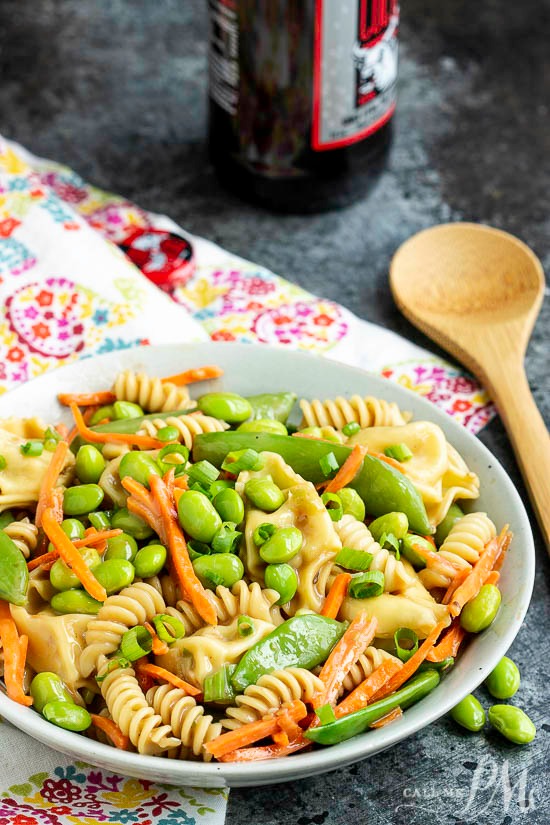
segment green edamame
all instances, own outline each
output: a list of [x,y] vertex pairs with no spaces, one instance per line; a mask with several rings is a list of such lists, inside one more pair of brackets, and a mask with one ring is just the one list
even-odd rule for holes
[[94,412],[89,422],[89,426],[92,427],[98,424],[102,421],[106,419],[114,419],[114,414],[113,405],[106,405],[102,406]]
[[369,530],[376,541],[379,541],[383,534],[392,534],[398,539],[404,538],[407,534],[409,526],[407,516],[401,512],[390,512],[374,520],[369,526]]
[[94,569],[94,574],[97,580],[105,589],[108,595],[115,593],[128,586],[133,582],[135,575],[135,569],[131,562],[123,559],[114,558],[104,561],[100,566]]
[[284,493],[277,486],[269,476],[262,478],[253,478],[246,482],[245,487],[245,494],[253,505],[264,512],[273,512],[279,508],[285,501]]
[[159,476],[161,475],[157,462],[149,455],[145,452],[136,451],[132,451],[125,454],[120,461],[119,470],[119,475],[121,479],[128,476],[139,482],[145,487],[149,488],[149,479],[152,475]]
[[33,706],[35,710],[41,713],[45,705],[53,701],[58,700],[73,703],[72,697],[59,675],[53,672],[44,671],[35,675],[30,686],[30,694],[33,699]]
[[197,402],[197,406],[200,411],[205,414],[225,421],[231,424],[241,423],[247,420],[252,414],[252,406],[247,400],[238,394],[217,392],[206,394],[199,398]]
[[206,495],[198,491],[190,490],[181,494],[178,504],[178,515],[181,526],[191,538],[208,544],[212,541],[213,537],[222,524],[222,519]]
[[[50,570],[50,582],[57,591],[62,591],[82,587],[80,580],[61,558],[55,561]],[[99,566],[102,561],[100,556],[95,548],[84,547],[79,549],[79,552],[89,569],[93,570]]]
[[232,522],[236,525],[240,524],[244,518],[244,504],[241,497],[235,489],[225,488],[216,493],[212,501],[212,504],[219,514],[222,520]]
[[[85,534],[85,528],[83,523],[79,520],[75,518],[67,518],[62,521],[61,526],[66,535],[73,541],[84,538]],[[48,550],[50,553],[54,548],[53,544],[49,541]]]
[[274,590],[278,592],[280,597],[276,604],[280,605],[288,603],[295,595],[298,585],[297,575],[295,570],[290,564],[269,564],[264,571],[264,579],[266,588]]
[[237,581],[241,580],[244,574],[244,567],[242,562],[237,555],[229,553],[220,553],[216,554],[199,556],[193,563],[194,570],[201,583],[206,587],[215,590],[218,585],[222,585],[228,588],[232,587]]
[[357,491],[348,487],[346,487],[339,490],[338,493],[342,506],[344,515],[348,514],[360,521],[364,521],[366,513],[364,503]]
[[100,486],[94,483],[88,483],[66,489],[64,493],[63,506],[64,513],[71,516],[83,515],[97,509],[102,503],[104,496],[104,491]]
[[259,553],[262,560],[269,564],[275,564],[288,562],[298,554],[303,544],[303,537],[301,531],[295,527],[279,528],[270,538],[259,547]]
[[445,517],[437,527],[434,538],[437,546],[439,547],[447,537],[451,529],[458,520],[464,516],[463,510],[456,503],[450,504],[450,506]]
[[119,420],[139,418],[144,416],[144,411],[139,405],[132,402],[124,401],[118,401],[113,404],[113,416],[115,420]]
[[425,568],[426,564],[425,560],[420,554],[415,551],[415,547],[419,547],[423,550],[433,552],[434,549],[431,543],[421,536],[409,533],[402,538],[400,549],[401,553],[413,566],[417,570]]
[[136,575],[141,578],[149,578],[158,575],[165,565],[167,556],[167,550],[162,544],[151,544],[139,550],[133,562]]
[[528,744],[535,738],[536,732],[536,728],[534,724],[527,714],[520,708],[511,705],[497,704],[490,708],[488,714],[490,723],[494,727],[506,738],[516,744]]
[[452,719],[466,729],[473,732],[477,732],[481,730],[485,724],[486,716],[484,709],[476,697],[471,694],[469,694],[456,705],[450,712]]
[[286,426],[281,422],[274,419],[255,419],[255,420],[243,422],[236,430],[243,432],[263,432],[287,435],[288,433]]
[[460,622],[463,628],[469,632],[478,633],[489,627],[494,620],[501,604],[501,594],[499,589],[495,585],[489,584],[485,584],[481,588],[478,594],[469,602],[464,607],[460,615]]
[[209,493],[212,499],[213,500],[218,493],[222,490],[227,489],[235,489],[235,481],[227,479],[218,479],[210,485]]
[[115,559],[122,559],[133,562],[138,551],[137,543],[133,536],[126,533],[122,533],[107,540],[107,548],[104,554],[104,560]]
[[98,512],[89,513],[88,516],[91,525],[99,531],[108,530],[111,526],[110,513],[107,511],[96,511]]
[[72,702],[63,701],[58,699],[48,703],[44,707],[42,711],[44,717],[57,726],[70,731],[80,732],[88,729],[91,724],[91,717],[89,712],[84,708]]
[[83,590],[75,589],[60,592],[55,594],[50,601],[50,605],[55,612],[62,614],[68,614],[77,613],[91,615],[96,615],[101,607],[103,603],[96,600]]
[[503,657],[494,669],[485,680],[485,684],[490,694],[497,699],[509,699],[516,693],[519,688],[521,679],[519,670],[516,664],[509,657]]
[[83,484],[98,482],[105,468],[106,463],[100,451],[94,445],[83,445],[78,450],[75,462],[75,468],[78,479]]
[[274,419],[279,421],[285,423],[292,409],[296,400],[296,394],[289,392],[283,392],[281,393],[265,393],[249,396],[246,399],[250,404],[252,408],[252,415],[253,419]]
[[15,605],[21,605],[25,604],[28,582],[28,569],[24,556],[9,536],[4,532],[0,530],[0,598]]
[[124,507],[119,509],[114,512],[111,518],[111,527],[117,529],[121,529],[126,533],[138,540],[144,540],[152,536],[154,532],[150,526],[141,518]]

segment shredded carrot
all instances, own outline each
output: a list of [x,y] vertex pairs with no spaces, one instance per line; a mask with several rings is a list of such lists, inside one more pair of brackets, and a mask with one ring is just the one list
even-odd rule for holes
[[496,585],[500,579],[500,574],[497,570],[493,570],[488,576],[484,583],[487,584]]
[[351,483],[361,468],[364,458],[368,451],[367,447],[360,445],[355,445],[344,463],[333,478],[326,487],[326,491],[334,493]]
[[350,669],[355,663],[374,638],[378,622],[376,618],[370,618],[367,610],[362,610],[354,618],[340,639],[331,652],[322,669],[319,676],[324,686],[313,698],[313,707],[318,708],[328,703],[334,704],[344,680]]
[[65,423],[61,422],[55,425],[54,430],[60,435],[63,440],[68,441],[69,429]]
[[291,740],[302,735],[302,729],[300,726],[291,716],[288,712],[288,707],[283,706],[278,717],[281,732],[287,736],[287,740]]
[[44,475],[40,488],[35,518],[35,525],[40,528],[43,513],[46,507],[52,506],[51,496],[64,465],[68,449],[68,443],[65,441],[59,441]]
[[402,709],[398,706],[389,712],[379,719],[372,723],[369,727],[373,729],[376,729],[384,727],[402,717],[403,713]]
[[43,512],[42,521],[43,529],[62,559],[71,569],[78,578],[89,595],[99,601],[106,601],[107,595],[105,589],[97,580],[74,545],[57,522],[52,508],[47,507]]
[[218,759],[238,749],[275,734],[281,728],[279,723],[281,713],[288,714],[296,723],[307,715],[306,707],[301,700],[295,700],[276,712],[269,718],[245,724],[238,729],[226,732],[205,744],[205,749]]
[[455,591],[449,604],[449,613],[454,617],[460,613],[465,604],[473,599],[479,592],[487,577],[493,569],[495,563],[503,551],[504,544],[507,539],[507,534],[493,539],[487,543],[478,560],[473,567],[469,574],[460,586]]
[[454,657],[458,654],[459,648],[466,636],[466,632],[462,627],[458,619],[455,619],[443,635],[441,640],[432,649],[426,656],[426,660],[432,662],[440,662],[450,657]]
[[405,474],[405,470],[402,465],[402,463],[393,458],[382,453],[370,450],[369,453],[370,455],[387,464],[391,466],[403,474]]
[[[469,573],[471,568],[469,566],[459,571],[458,571],[441,597],[441,603],[446,605],[450,602],[455,591],[460,584],[462,584]],[[432,595],[435,593],[432,589]]]
[[153,626],[148,622],[144,622],[144,626],[148,631],[152,638],[152,653],[155,655],[164,655],[169,651],[169,647],[166,642],[162,641],[158,636]]
[[116,748],[123,750],[130,750],[131,745],[130,738],[124,734],[122,732],[116,723],[112,720],[97,714],[90,714],[93,725],[104,732],[108,737]]
[[19,636],[17,627],[11,615],[9,604],[4,601],[0,601],[0,639],[3,647],[4,665],[4,679],[8,696],[20,704],[27,706],[32,705],[32,697],[25,695],[24,688],[24,673],[28,642],[28,636]]
[[506,524],[499,537],[502,542],[502,546],[500,555],[497,558],[493,567],[493,571],[498,572],[501,568],[505,558],[508,549],[513,538],[513,534],[509,530]]
[[74,546],[78,548],[83,547],[91,547],[102,544],[103,542],[122,534],[123,531],[119,528],[115,528],[103,531],[98,531],[93,528],[91,530],[89,527],[84,538],[73,541]]
[[40,555],[30,560],[27,565],[29,572],[39,567],[42,567],[49,564],[51,562],[55,562],[59,558],[59,554],[57,550],[53,550],[46,553]]
[[435,569],[442,574],[448,576],[452,579],[460,572],[456,566],[451,562],[443,557],[437,552],[427,550],[419,544],[412,543],[413,550],[425,561],[427,567],[431,569]]
[[336,618],[346,595],[349,583],[353,577],[348,573],[341,573],[336,576],[326,597],[320,614],[329,618]]
[[383,688],[385,684],[402,666],[393,659],[387,659],[357,686],[335,709],[335,714],[337,718],[359,710],[366,706],[374,695]]
[[434,536],[429,535],[423,535],[422,538],[431,543],[435,550],[436,548],[437,550],[435,541],[433,537]]
[[92,429],[88,428],[78,407],[75,403],[71,403],[70,408],[74,418],[78,434],[85,440],[92,443],[105,443],[112,442],[123,443],[136,446],[142,449],[161,449],[166,443],[151,437],[134,433],[107,432],[98,432]]
[[441,632],[446,626],[446,621],[444,619],[435,626],[419,648],[411,657],[385,684],[372,698],[377,701],[392,693],[400,687],[414,674],[429,652],[433,647]]
[[224,756],[218,758],[220,762],[254,762],[286,756],[311,746],[311,742],[302,735],[290,740],[287,745],[282,745],[276,744],[250,748],[241,748],[233,751]]
[[287,733],[280,729],[272,735],[272,739],[275,744],[281,747],[287,747],[290,741]]
[[220,377],[224,374],[223,370],[217,366],[204,366],[197,368],[188,370],[181,373],[166,377],[161,379],[162,383],[172,383],[178,386],[182,386],[202,381],[214,379]]
[[110,404],[116,401],[117,397],[115,393],[111,391],[97,391],[99,392],[85,393],[81,394],[63,393],[58,394],[58,399],[60,403],[66,406],[73,404],[80,406],[102,406]]
[[201,694],[201,690],[188,683],[166,669],[157,665],[146,662],[142,663],[140,659],[135,665],[136,672],[150,676],[154,679],[167,682],[173,686],[182,690],[189,696],[197,696]]

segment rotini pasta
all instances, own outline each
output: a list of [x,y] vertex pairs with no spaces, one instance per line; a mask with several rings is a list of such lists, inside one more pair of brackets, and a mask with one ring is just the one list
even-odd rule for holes
[[3,528],[5,533],[12,539],[25,558],[29,558],[30,554],[36,549],[38,541],[38,529],[35,525],[31,523],[28,517],[10,522],[7,526]]
[[302,412],[302,427],[318,426],[322,427],[331,426],[339,430],[346,424],[352,422],[358,422],[361,428],[368,428],[374,426],[395,426],[405,424],[410,418],[410,414],[402,412],[395,402],[390,402],[370,396],[362,397],[354,394],[349,400],[342,397],[321,401],[317,399],[310,402],[304,399],[300,400],[299,405]]
[[400,660],[387,651],[370,645],[359,658],[349,671],[343,682],[341,694],[352,691],[386,660],[390,659],[400,666],[402,665]]
[[185,410],[193,408],[194,404],[190,399],[187,387],[179,387],[169,382],[163,382],[160,378],[149,376],[144,373],[137,373],[131,370],[125,370],[116,377],[113,387],[113,391],[116,395],[118,400],[134,402],[140,405],[143,410],[149,413]]
[[[454,524],[439,550],[438,556],[450,563],[459,571],[470,568],[478,559],[485,545],[496,536],[496,527],[484,512],[476,512],[465,515]],[[420,571],[419,577],[426,587],[430,589],[437,587],[447,588],[451,580],[447,566],[436,567],[435,563],[433,567],[428,567]]]
[[201,758],[205,761],[210,761],[212,757],[204,749],[204,744],[219,736],[222,731],[222,726],[220,722],[215,722],[212,716],[205,713],[205,709],[183,691],[177,688],[173,688],[169,685],[161,685],[150,689],[146,695],[147,701],[161,718],[165,725],[169,725],[174,736],[181,740],[181,747],[176,755],[182,759],[196,757]]
[[142,427],[137,433],[141,435],[148,435],[152,437],[156,437],[158,430],[168,426],[174,427],[178,432],[178,440],[190,449],[192,448],[194,437],[202,433],[223,431],[230,426],[216,418],[198,413],[194,413],[188,415],[172,416],[164,418],[145,420]]

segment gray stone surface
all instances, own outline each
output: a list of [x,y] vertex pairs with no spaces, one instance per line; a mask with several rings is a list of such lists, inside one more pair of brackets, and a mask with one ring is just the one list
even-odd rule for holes
[[[387,288],[387,265],[398,244],[420,228],[451,219],[470,219],[509,229],[531,244],[550,272],[550,132],[548,109],[550,94],[550,0],[528,0],[514,5],[488,0],[408,0],[403,9],[401,83],[395,138],[387,170],[371,197],[342,212],[310,217],[279,217],[247,206],[221,190],[205,160],[206,100],[206,3],[196,0],[41,0],[2,0],[0,7],[0,131],[41,154],[61,160],[98,185],[123,193],[148,208],[168,213],[183,225],[311,289],[343,303],[361,316],[427,343],[396,311]],[[283,786],[231,792],[228,825],[353,825],[391,823],[477,825],[546,825],[550,817],[548,686],[550,682],[548,560],[536,530],[539,569],[532,606],[511,653],[522,669],[523,679],[518,701],[539,725],[537,740],[528,748],[511,747],[491,734],[463,734],[446,719],[373,759],[325,776]],[[550,304],[547,299],[528,352],[527,372],[546,421],[550,422],[549,324]],[[496,453],[526,498],[508,442],[499,421],[492,423],[480,437]]]

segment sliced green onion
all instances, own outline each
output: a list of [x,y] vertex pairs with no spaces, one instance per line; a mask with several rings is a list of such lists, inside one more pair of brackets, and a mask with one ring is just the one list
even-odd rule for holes
[[263,545],[276,531],[276,527],[273,523],[264,522],[256,527],[253,533],[253,540],[254,544],[258,547]]
[[383,549],[394,550],[396,558],[398,561],[400,557],[400,542],[393,533],[384,533],[380,536],[379,543]]
[[175,468],[174,476],[177,478],[178,477],[185,475],[187,472],[187,466],[186,462],[179,464],[168,465],[170,468],[170,466]]
[[330,492],[326,492],[322,494],[321,499],[333,521],[339,521],[343,515],[343,505],[338,495]]
[[369,571],[353,577],[348,587],[348,592],[351,597],[357,599],[369,598],[381,595],[384,592],[385,578],[383,573],[379,571]]
[[140,658],[149,654],[152,649],[152,637],[148,630],[144,627],[140,626],[136,626],[125,632],[121,638],[120,649],[122,656],[130,661],[135,661]]
[[345,424],[342,430],[343,434],[347,436],[351,436],[357,433],[361,428],[359,422],[350,422]]
[[413,453],[405,443],[401,443],[397,444],[391,445],[384,450],[384,454],[389,457],[395,459],[400,462],[405,462],[409,460],[413,457]]
[[315,713],[319,719],[321,725],[329,724],[336,721],[336,718],[333,707],[328,703],[317,709],[316,708]]
[[[95,679],[98,684],[104,681],[107,676],[115,670],[120,669],[125,669],[131,667],[131,661],[120,655],[108,661],[106,669],[104,673],[100,676],[96,676]],[[150,634],[148,634],[150,639]]]
[[237,666],[233,664],[225,664],[221,669],[214,673],[206,676],[203,682],[203,693],[205,702],[213,702],[232,703],[236,695],[231,682],[231,678]]
[[210,553],[210,547],[206,544],[197,540],[187,541],[187,547],[191,561],[193,561],[203,555],[206,555]]
[[223,522],[222,525],[215,534],[211,542],[212,553],[234,553],[238,551],[240,540],[242,536],[242,532],[237,531],[235,528],[236,526],[234,522]]
[[44,449],[50,452],[54,452],[57,447],[57,445],[61,439],[60,435],[57,431],[50,427],[48,427],[44,434]]
[[198,482],[193,482],[189,487],[189,489],[200,492],[206,496],[210,499],[212,498],[211,493],[209,488],[207,488],[202,484]]
[[399,627],[394,634],[394,641],[398,658],[404,662],[408,661],[414,653],[418,650],[419,642],[417,634],[412,629],[405,627]]
[[321,470],[326,477],[328,477],[333,473],[339,469],[339,464],[333,452],[329,452],[323,456],[319,459],[319,463]]
[[258,452],[250,448],[243,450],[235,451],[228,453],[222,465],[222,470],[229,472],[235,475],[242,471],[254,470],[258,470],[262,468],[263,462]]
[[371,553],[348,547],[343,547],[334,560],[334,563],[349,570],[360,571],[366,571],[369,569],[374,557]]
[[215,588],[223,584],[225,578],[220,574],[214,571],[209,571],[203,574],[204,578],[208,580]]
[[219,479],[211,484],[208,494],[210,498],[214,498],[217,493],[224,489],[230,488],[233,489],[235,488],[235,482],[231,480],[227,479]]
[[0,471],[5,469],[7,465],[7,461],[5,457],[4,456],[0,454]]
[[201,460],[191,466],[188,470],[189,481],[193,483],[196,482],[209,489],[211,484],[216,481],[220,474],[220,471],[212,464],[206,460]]
[[96,528],[98,531],[109,530],[111,525],[110,517],[108,511],[98,511],[96,512],[92,512],[88,514],[88,518],[92,526]]
[[177,618],[168,614],[157,614],[152,620],[157,635],[160,639],[168,644],[171,644],[185,635],[185,628],[182,622]]
[[166,442],[175,441],[178,439],[179,433],[178,429],[173,426],[166,426],[159,429],[156,434],[156,438],[161,441]]
[[237,629],[239,636],[244,637],[254,634],[254,623],[253,619],[248,616],[244,615],[240,615],[237,620]]
[[[181,468],[182,464],[185,469],[189,456],[189,451],[186,446],[179,444],[173,444],[171,443],[162,448],[159,453],[157,458],[157,462],[163,474],[174,468]],[[165,460],[167,456],[180,456],[183,460],[182,462],[170,461]],[[176,475],[178,474],[176,469]]]
[[43,442],[34,440],[35,441],[29,441],[24,444],[20,446],[20,451],[23,455],[32,457],[36,457],[41,456],[44,448]]

